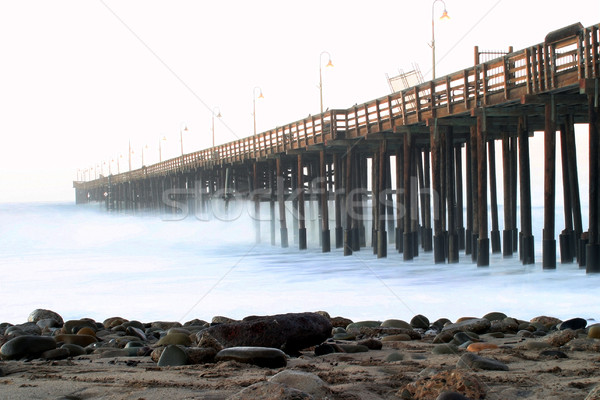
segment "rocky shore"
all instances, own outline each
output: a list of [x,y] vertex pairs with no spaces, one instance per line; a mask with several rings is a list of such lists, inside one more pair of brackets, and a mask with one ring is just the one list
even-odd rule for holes
[[565,320],[542,316],[525,321],[495,311],[480,317],[467,317],[454,321],[443,319],[432,321],[420,314],[409,320],[355,321],[321,312],[294,313],[266,316],[250,316],[239,321],[215,315],[210,322],[196,319],[184,323],[159,321],[145,323],[114,316],[101,322],[86,318],[66,321],[55,311],[39,309],[32,312],[24,324],[0,323],[0,392],[5,399],[232,399],[429,399],[433,400],[490,399],[600,399],[600,324],[580,318]]

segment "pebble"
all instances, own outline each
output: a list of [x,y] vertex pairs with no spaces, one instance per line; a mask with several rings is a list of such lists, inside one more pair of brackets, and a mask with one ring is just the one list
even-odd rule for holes
[[70,351],[67,349],[60,347],[62,348],[57,348],[48,350],[44,352],[40,355],[40,358],[48,360],[58,360],[65,359],[71,356]]
[[379,321],[358,321],[360,322],[355,322],[348,325],[346,328],[347,331],[354,329],[358,330],[359,329],[363,327],[372,328],[376,328],[381,326],[381,322]]
[[22,335],[24,336],[19,336],[8,341],[0,348],[0,355],[2,359],[12,360],[26,357],[31,358],[35,358],[45,351],[56,348],[56,340],[52,337],[42,336]]
[[221,361],[234,360],[242,363],[246,363],[268,368],[276,368],[285,367],[287,364],[286,354],[282,351],[274,348],[258,347],[231,347],[220,351],[216,354],[215,361]]
[[409,329],[413,329],[413,327],[408,323],[402,320],[394,319],[390,319],[383,321],[380,326],[386,328],[396,328]]
[[406,334],[398,334],[396,335],[391,335],[385,336],[380,340],[384,342],[395,341],[410,341],[412,340],[410,336]]
[[320,377],[313,373],[293,370],[283,370],[269,379],[269,382],[272,382],[282,384],[290,388],[294,388],[310,395],[317,399],[322,399],[326,398],[330,395],[330,391],[327,385]]
[[491,324],[489,320],[482,318],[475,318],[473,319],[468,319],[452,324],[447,325],[443,328],[442,332],[449,332],[453,334],[459,331],[465,331],[477,333],[482,333],[487,331],[491,326]]
[[368,349],[373,350],[381,350],[383,346],[382,341],[372,338],[368,338],[370,339],[365,339],[358,342],[357,344],[359,345],[366,346]]
[[499,312],[491,312],[487,314],[482,317],[492,322],[493,321],[499,321],[503,320],[508,317],[507,316],[506,314]]
[[125,331],[126,334],[133,336],[135,336],[144,341],[146,341],[147,337],[143,330],[139,328],[132,326],[128,326]]
[[368,352],[369,348],[363,345],[343,344],[338,344],[339,347],[346,353],[355,353]]
[[568,357],[564,352],[556,350],[545,350],[540,353],[540,356],[555,358],[568,358]]
[[28,318],[28,322],[36,323],[41,320],[50,319],[56,321],[57,325],[61,326],[64,322],[62,317],[57,313],[53,311],[44,309],[36,309],[29,314]]
[[336,340],[354,340],[356,337],[356,335],[346,332],[342,332],[344,333],[337,333],[333,335],[333,339]]
[[550,344],[546,342],[540,341],[526,341],[524,345],[527,350],[536,350],[545,349],[551,346],[550,345]]
[[507,365],[499,361],[492,359],[479,356],[473,353],[469,352],[462,355],[457,363],[457,368],[467,368],[489,370],[493,370],[506,371],[509,369]]
[[457,354],[458,352],[458,347],[452,344],[439,344],[435,346],[434,346],[432,350],[433,355],[434,354]]
[[533,324],[538,323],[542,325],[548,330],[553,327],[563,322],[559,319],[553,317],[543,316],[539,316],[530,320],[530,324],[531,322]]
[[191,347],[186,349],[188,357],[188,363],[193,365],[197,364],[214,363],[217,352],[215,349],[209,348]]
[[168,334],[159,340],[156,344],[158,346],[174,345],[178,345],[189,346],[192,342],[188,334],[181,333],[176,332]]
[[60,334],[55,336],[56,341],[65,343],[70,344],[75,344],[80,346],[85,347],[89,345],[98,341],[95,336],[88,335],[68,334]]
[[570,329],[574,330],[583,329],[587,326],[587,322],[585,319],[581,318],[574,318],[565,321],[556,326],[560,330]]
[[404,355],[398,352],[392,352],[386,357],[385,361],[390,362],[395,362],[404,360]]
[[546,342],[555,347],[559,347],[564,345],[570,341],[576,338],[577,336],[576,332],[570,329],[565,330],[557,331],[549,335],[545,338]]
[[479,342],[477,343],[472,343],[467,347],[467,351],[472,352],[479,352],[484,350],[497,349],[498,347],[497,345],[493,343]]
[[415,329],[422,329],[427,330],[429,327],[430,323],[428,318],[420,314],[418,314],[412,318],[410,322],[410,326]]
[[589,327],[588,332],[588,338],[600,339],[600,325],[593,325]]
[[64,344],[60,347],[69,351],[69,356],[74,357],[80,356],[86,354],[86,350],[81,346],[74,344]]
[[186,365],[188,361],[188,356],[186,352],[179,347],[175,345],[171,344],[166,347],[162,353],[158,361],[157,365],[161,367],[166,366],[179,366]]
[[468,341],[473,341],[473,338],[466,333],[464,332],[457,332],[453,337],[452,342],[457,345],[460,345]]
[[297,389],[291,388],[275,382],[263,381],[254,384],[227,398],[227,400],[246,400],[250,399],[283,400],[314,400],[315,397],[307,393],[305,393]]
[[97,327],[94,321],[87,319],[80,320],[70,320],[65,322],[62,328],[62,333],[67,334],[76,334],[80,329],[84,327],[88,327],[96,331]]

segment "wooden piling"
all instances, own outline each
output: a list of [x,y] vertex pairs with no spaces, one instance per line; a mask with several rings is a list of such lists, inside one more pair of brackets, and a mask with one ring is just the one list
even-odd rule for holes
[[464,213],[463,192],[462,151],[462,144],[457,144],[454,148],[454,153],[455,165],[454,169],[456,186],[456,204],[455,208],[456,226],[456,232],[458,239],[458,250],[465,250],[465,233],[463,213]]
[[423,154],[424,190],[423,196],[425,200],[424,205],[425,210],[424,215],[422,234],[423,252],[431,252],[433,249],[433,243],[432,239],[433,237],[431,209],[431,204],[432,196],[437,195],[432,192],[430,174],[430,151],[424,147]]
[[580,263],[584,259],[581,255],[580,247],[582,248],[580,242],[583,231],[582,222],[581,205],[579,187],[577,160],[573,117],[568,114],[566,124],[566,145],[568,162],[568,179],[570,183],[571,200],[573,216],[573,234],[575,243],[572,245],[573,255],[575,256],[580,267],[585,266]]
[[396,241],[396,249],[399,253],[403,253],[404,229],[404,219],[406,216],[407,211],[404,205],[404,167],[403,148],[398,148],[396,151],[396,233],[395,237]]
[[594,94],[588,95],[588,112],[589,134],[589,214],[588,243],[586,247],[586,273],[600,273],[600,235],[599,231],[600,225],[599,220],[600,214],[599,210],[600,206],[600,200],[598,192],[600,188],[600,163],[599,159],[600,137],[600,130],[598,124],[598,80],[596,78]]
[[573,246],[574,242],[573,219],[571,184],[568,171],[569,166],[568,162],[567,141],[567,130],[566,123],[561,123],[560,126],[561,162],[562,170],[563,196],[563,207],[565,222],[565,228],[559,235],[559,244],[561,264],[572,263],[575,255]]
[[478,188],[479,184],[478,163],[478,141],[477,126],[470,127],[471,178],[472,218],[473,222],[472,223],[471,246],[471,257],[473,262],[478,262],[478,243],[480,227],[479,226],[479,199],[478,195],[479,191]]
[[471,141],[469,137],[466,142],[465,160],[466,166],[466,172],[465,176],[466,180],[465,184],[466,198],[466,218],[465,241],[465,255],[472,255],[473,217],[473,199],[472,192],[473,194],[472,183],[472,160]]
[[279,156],[276,160],[277,180],[276,184],[277,192],[277,197],[279,208],[280,234],[280,242],[282,248],[288,248],[288,234],[286,222],[285,201],[284,193],[285,179],[283,175],[282,164],[281,159]]
[[342,216],[342,203],[341,199],[343,186],[341,168],[341,164],[338,153],[333,153],[334,175],[334,196],[335,218],[335,244],[336,248],[343,248],[343,239]]
[[488,141],[489,176],[490,192],[490,206],[492,224],[492,228],[490,233],[492,253],[501,253],[501,245],[499,229],[498,212],[496,177],[495,145],[495,140],[493,140]]
[[525,122],[524,117],[519,117],[517,128],[519,152],[520,196],[521,228],[520,255],[523,265],[533,264],[535,262],[534,243],[534,237],[532,231],[531,196],[530,175],[529,144],[529,138],[528,133],[525,127]]
[[411,193],[412,189],[411,180],[411,167],[413,162],[412,158],[413,154],[412,132],[408,131],[404,134],[403,153],[404,168],[403,166],[404,180],[403,186],[404,188],[404,202],[403,202],[405,210],[403,240],[403,260],[408,261],[413,259],[414,249],[413,241],[414,237],[412,233],[411,217],[412,213],[412,197]]
[[456,229],[456,200],[454,166],[454,138],[452,125],[446,128],[446,193],[447,209],[448,251],[447,253],[448,263],[457,263],[459,260],[459,241]]
[[386,157],[386,141],[381,141],[379,148],[378,163],[379,161],[378,191],[377,196],[373,195],[373,196],[378,204],[377,211],[378,209],[377,224],[378,228],[377,235],[377,258],[382,258],[387,257],[387,236],[385,216],[386,214],[386,205],[384,201],[386,197],[387,168]]
[[483,115],[477,116],[477,150],[478,154],[477,158],[478,166],[477,170],[478,176],[478,213],[479,235],[477,242],[477,267],[489,266],[489,247],[487,201],[487,159],[486,155],[487,131],[487,119],[485,115],[485,109],[483,109]]
[[434,122],[430,128],[431,167],[432,185],[433,219],[434,230],[433,241],[434,263],[445,263],[445,240],[442,225],[441,204],[442,200],[441,189],[441,161],[440,157],[441,149],[441,141],[440,134],[437,123],[437,119],[434,119]]
[[512,236],[513,232],[512,219],[512,190],[511,179],[512,175],[511,166],[510,137],[508,132],[504,132],[502,135],[502,156],[503,178],[503,196],[504,208],[503,206],[504,225],[502,245],[503,253],[503,257],[511,257],[513,254],[513,241]]
[[391,164],[390,155],[386,153],[384,162],[385,170],[385,185],[384,189],[385,193],[385,219],[387,222],[387,228],[388,244],[395,244],[395,233],[394,216],[393,195],[391,181]]
[[352,200],[353,194],[352,185],[353,181],[352,176],[352,164],[353,158],[352,147],[348,147],[347,151],[345,155],[346,160],[345,175],[344,177],[345,181],[345,195],[346,225],[344,231],[344,256],[348,256],[353,254],[353,198]]
[[272,163],[270,161],[268,172],[269,180],[270,198],[269,202],[270,220],[270,241],[272,246],[276,245],[275,220],[275,208],[276,190],[275,186],[278,175],[273,169]]
[[544,218],[543,239],[542,243],[543,251],[543,269],[556,269],[556,251],[555,228],[555,177],[556,161],[555,157],[556,135],[556,123],[555,114],[554,97],[552,96],[551,101],[545,103],[545,120],[544,143],[544,153],[545,157],[544,168]]
[[322,252],[330,252],[331,248],[329,222],[328,200],[327,169],[327,163],[325,151],[321,150],[319,153],[319,159],[320,171],[319,175],[320,189],[321,213],[321,234]]
[[304,187],[304,171],[302,159],[302,154],[297,154],[297,187],[298,209],[298,242],[299,250],[303,250],[307,249],[307,235],[305,219],[305,210]]

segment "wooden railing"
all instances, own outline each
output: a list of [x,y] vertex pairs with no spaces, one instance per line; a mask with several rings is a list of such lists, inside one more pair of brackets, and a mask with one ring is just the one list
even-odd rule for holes
[[[153,176],[262,158],[271,155],[297,149],[305,149],[339,139],[353,139],[379,132],[393,132],[396,126],[412,125],[424,122],[431,118],[438,118],[466,113],[474,108],[518,101],[524,94],[536,94],[577,84],[581,78],[599,78],[599,25],[594,25],[577,34],[553,43],[541,43],[463,70],[345,110],[331,110],[252,136],[171,159],[133,171],[112,176],[112,183],[124,182]],[[92,182],[94,186],[107,185],[107,178],[103,177]]]

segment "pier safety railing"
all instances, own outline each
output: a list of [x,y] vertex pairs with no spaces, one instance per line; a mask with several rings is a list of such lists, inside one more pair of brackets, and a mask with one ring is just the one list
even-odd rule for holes
[[[546,42],[513,52],[486,62],[347,109],[329,110],[322,114],[312,116],[248,137],[207,149],[191,153],[132,171],[111,176],[113,184],[173,173],[264,158],[268,156],[293,150],[309,149],[313,146],[334,144],[341,139],[355,139],[382,132],[395,132],[395,127],[423,123],[432,118],[438,118],[467,113],[474,108],[520,101],[523,95],[540,93],[578,84],[580,79],[599,77],[599,25],[594,25],[569,36],[552,42]],[[106,185],[109,177],[103,177],[84,183],[88,188]]]

